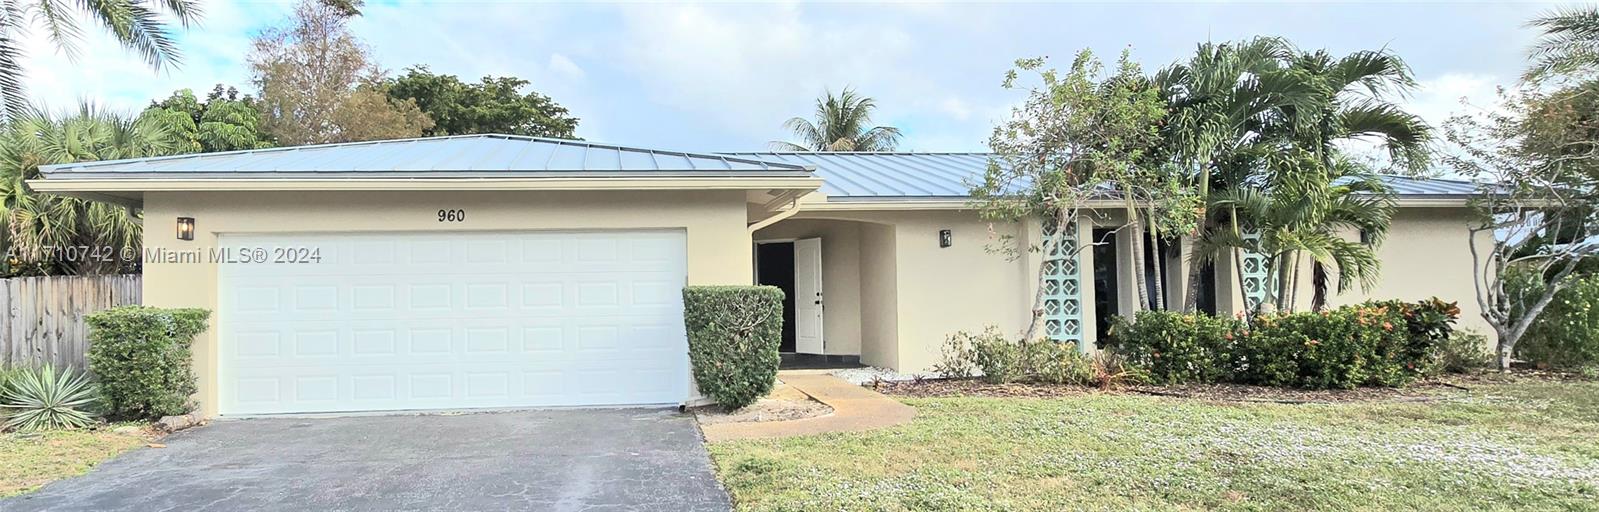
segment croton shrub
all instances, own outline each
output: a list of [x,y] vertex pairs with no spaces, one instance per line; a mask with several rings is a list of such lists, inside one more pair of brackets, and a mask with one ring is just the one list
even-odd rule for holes
[[1281,313],[1236,319],[1163,311],[1143,311],[1132,319],[1116,318],[1103,346],[1149,372],[1150,379],[1163,383],[1232,383],[1319,389],[1406,385],[1434,369],[1450,339],[1460,311],[1455,304],[1433,299],[1420,302],[1376,301],[1319,312]]

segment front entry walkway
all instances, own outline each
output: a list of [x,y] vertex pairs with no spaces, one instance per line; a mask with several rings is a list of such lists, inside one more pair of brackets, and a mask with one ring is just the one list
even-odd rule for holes
[[915,409],[876,392],[854,384],[823,372],[801,370],[779,372],[778,380],[833,408],[833,414],[810,418],[781,421],[713,424],[702,426],[706,441],[713,442],[746,439],[776,438],[837,432],[860,431],[888,427],[909,422],[915,415]]
[[141,449],[105,463],[86,475],[48,485],[37,492],[0,501],[3,511],[141,510],[729,510],[729,499],[718,483],[692,417],[665,410],[605,409],[601,410],[556,410],[470,414],[225,420],[167,437],[166,448]]

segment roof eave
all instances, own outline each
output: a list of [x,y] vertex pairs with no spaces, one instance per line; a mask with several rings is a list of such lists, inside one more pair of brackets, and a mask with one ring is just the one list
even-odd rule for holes
[[120,195],[145,192],[224,191],[413,191],[436,190],[465,191],[520,190],[571,191],[642,190],[815,190],[821,186],[822,179],[808,176],[744,176],[736,177],[714,176],[621,176],[615,177],[524,177],[502,178],[377,178],[257,179],[228,178],[220,179],[159,178],[65,179],[28,180],[29,187],[41,192],[81,195],[87,193]]

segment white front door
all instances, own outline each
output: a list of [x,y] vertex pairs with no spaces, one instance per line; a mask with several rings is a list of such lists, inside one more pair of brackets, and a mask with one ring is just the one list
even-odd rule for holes
[[686,273],[685,239],[680,231],[641,232],[358,233],[286,235],[223,235],[223,247],[302,248],[316,251],[317,263],[222,263],[219,273],[220,374],[222,415],[457,408],[653,404],[675,404],[688,399],[689,370],[680,296]]
[[794,241],[795,295],[795,320],[796,352],[804,354],[824,354],[823,323],[823,291],[822,287],[821,238],[813,238]]

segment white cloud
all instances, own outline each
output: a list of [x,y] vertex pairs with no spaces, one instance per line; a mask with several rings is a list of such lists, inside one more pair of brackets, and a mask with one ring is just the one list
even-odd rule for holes
[[550,56],[547,67],[552,75],[558,76],[570,82],[581,82],[586,76],[585,71],[568,57],[559,53],[555,53]]
[[970,107],[958,97],[951,96],[944,99],[939,106],[940,110],[957,120],[961,121],[965,121],[970,118],[972,112]]
[[158,70],[151,68],[138,55],[123,49],[97,25],[86,24],[77,59],[71,59],[59,52],[41,29],[31,31],[23,44],[27,56],[24,60],[27,94],[35,102],[56,110],[71,108],[82,99],[104,107],[128,111],[142,109],[150,100],[165,97],[176,89],[190,88],[203,93],[219,82],[249,90],[247,69],[243,62],[250,49],[250,39],[260,22],[282,16],[290,7],[286,5],[273,4],[217,2],[207,4],[200,25],[187,31],[174,27],[183,57],[181,65]]
[[[1437,129],[1452,116],[1478,108],[1489,108],[1497,99],[1496,91],[1502,80],[1496,75],[1464,73],[1447,73],[1436,78],[1421,80],[1417,92],[1402,104],[1408,111],[1421,117]],[[1468,103],[1463,105],[1462,100]]]
[[912,45],[912,37],[882,20],[869,24],[812,24],[803,19],[801,9],[795,4],[761,4],[757,5],[719,5],[713,10],[700,5],[630,6],[621,11],[626,31],[620,53],[630,71],[648,86],[649,97],[679,109],[700,112],[736,130],[774,133],[784,119],[810,111],[810,102],[825,90],[853,86],[878,100],[880,123],[892,118],[902,96],[915,93],[913,70],[900,67]]

